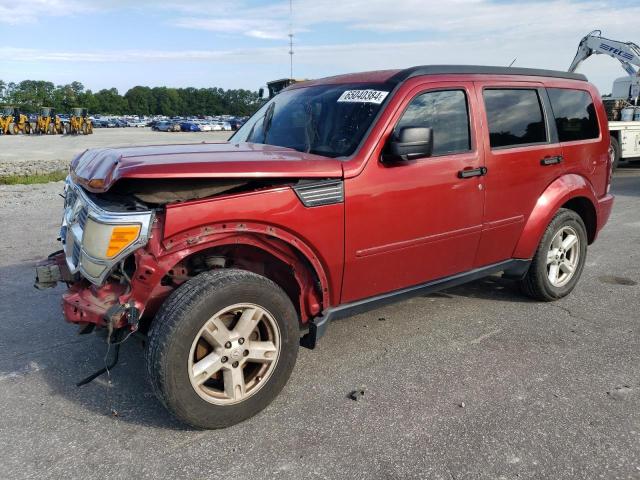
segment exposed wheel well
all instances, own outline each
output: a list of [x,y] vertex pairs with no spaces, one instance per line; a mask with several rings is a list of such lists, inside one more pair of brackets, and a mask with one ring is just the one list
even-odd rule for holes
[[587,197],[576,197],[565,203],[562,207],[568,209],[575,211],[582,219],[585,225],[587,232],[588,243],[590,244],[595,240],[597,225],[597,217],[596,210],[592,202]]
[[[305,272],[301,272],[300,264],[297,269],[271,253],[256,246],[244,244],[230,244],[210,248],[198,252],[183,259],[180,263],[170,270],[162,281],[164,285],[178,286],[194,276],[205,271],[222,268],[232,268],[250,271],[268,278],[281,287],[291,300],[301,320],[305,321],[310,314],[314,314],[314,303],[309,292],[321,290],[313,269],[304,259],[298,258],[298,262],[303,264]],[[320,306],[316,305],[319,311]]]

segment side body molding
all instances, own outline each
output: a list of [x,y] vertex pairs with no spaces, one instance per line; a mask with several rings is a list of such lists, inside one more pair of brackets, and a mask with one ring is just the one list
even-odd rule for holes
[[531,214],[527,220],[521,236],[512,257],[527,259],[532,258],[546,228],[559,208],[569,201],[575,198],[586,198],[597,212],[598,201],[591,185],[583,176],[575,174],[566,174],[552,182],[539,198]]

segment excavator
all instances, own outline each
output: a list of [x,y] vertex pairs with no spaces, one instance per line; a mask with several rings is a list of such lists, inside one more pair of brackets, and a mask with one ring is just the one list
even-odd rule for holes
[[628,76],[619,78],[614,81],[611,97],[604,97],[603,101],[607,110],[611,140],[611,155],[613,167],[616,169],[621,159],[627,160],[632,159],[640,160],[640,107],[638,103],[640,95],[640,47],[634,43],[603,38],[600,30],[594,30],[581,39],[577,52],[568,70],[574,73],[581,63],[592,55],[604,54],[618,60]]
[[88,114],[87,109],[81,108],[72,108],[72,115],[70,116],[69,129],[69,133],[73,134],[77,134],[81,133],[86,134],[84,135],[93,133],[92,121],[88,118]]

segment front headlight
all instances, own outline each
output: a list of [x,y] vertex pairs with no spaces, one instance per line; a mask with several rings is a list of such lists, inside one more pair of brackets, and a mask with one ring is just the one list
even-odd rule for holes
[[86,253],[97,259],[112,259],[138,240],[141,230],[141,224],[120,224],[116,225],[100,223],[89,217],[87,220],[83,235],[82,244]]

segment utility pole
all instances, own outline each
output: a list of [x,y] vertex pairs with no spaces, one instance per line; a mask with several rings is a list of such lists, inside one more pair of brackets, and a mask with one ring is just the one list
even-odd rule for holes
[[289,0],[289,4],[290,9],[289,13],[290,15],[289,30],[289,44],[290,66],[290,79],[293,80],[293,57],[294,53],[293,46],[293,26],[292,1],[294,0]]

